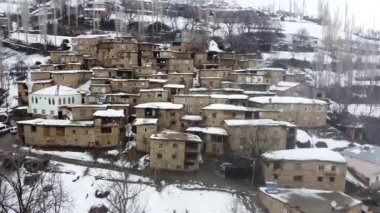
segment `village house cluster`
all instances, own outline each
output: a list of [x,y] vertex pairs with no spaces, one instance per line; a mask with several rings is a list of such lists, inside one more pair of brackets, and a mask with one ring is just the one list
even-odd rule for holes
[[[18,134],[23,144],[44,147],[55,147],[108,148],[122,146],[128,141],[135,140],[137,152],[150,154],[150,167],[155,169],[181,171],[194,171],[199,170],[203,155],[232,158],[253,157],[253,150],[262,150],[263,168],[263,180],[285,188],[308,188],[330,198],[330,192],[344,203],[339,203],[349,210],[359,208],[354,201],[345,198],[346,161],[339,153],[328,150],[296,149],[296,139],[297,127],[308,128],[316,128],[326,125],[328,105],[324,100],[323,92],[307,84],[306,77],[302,71],[266,67],[257,54],[238,54],[221,51],[213,40],[204,45],[204,51],[192,52],[186,39],[177,39],[169,44],[138,42],[133,36],[83,35],[72,39],[72,51],[51,51],[49,63],[40,65],[39,69],[31,71],[26,80],[17,82],[20,108],[25,110],[31,119],[18,122]],[[261,189],[260,196],[266,208],[273,212],[282,207],[290,210],[295,206],[285,205],[283,199],[273,198],[269,189],[281,190],[274,186]],[[272,205],[271,199],[275,199],[282,204]],[[355,204],[350,205],[343,202],[351,201]]]

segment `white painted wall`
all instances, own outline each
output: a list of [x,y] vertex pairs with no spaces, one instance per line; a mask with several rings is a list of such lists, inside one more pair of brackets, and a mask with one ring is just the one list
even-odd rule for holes
[[[34,114],[58,116],[58,106],[63,105],[81,105],[82,101],[81,94],[77,94],[73,95],[30,95],[29,100],[29,105],[28,112]],[[72,102],[72,98],[74,98],[74,102]],[[70,103],[68,100],[70,97]],[[49,98],[50,100],[50,105],[49,102]],[[61,100],[61,102],[58,101]],[[37,103],[36,101],[37,98]],[[53,101],[54,98],[54,103]]]

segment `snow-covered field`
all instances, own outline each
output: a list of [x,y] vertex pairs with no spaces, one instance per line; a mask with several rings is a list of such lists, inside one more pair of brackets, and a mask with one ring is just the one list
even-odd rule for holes
[[380,116],[380,105],[376,104],[350,104],[349,106],[348,104],[348,109],[349,113],[350,113],[357,116],[364,116],[375,117],[379,118]]
[[[41,34],[20,33],[15,32],[10,34],[10,38],[20,40],[24,42],[31,43],[45,43],[44,39],[45,39],[43,35]],[[59,46],[62,42],[64,39],[68,39],[71,44],[71,41],[72,37],[65,36],[61,36],[47,35],[47,41],[53,45]]]
[[[237,203],[239,208],[239,212],[243,213],[248,212],[240,200],[236,199],[234,195],[237,191],[223,192],[216,189],[206,187],[198,183],[180,184],[166,184],[162,181],[163,187],[159,190],[152,186],[152,180],[147,178],[130,174],[127,180],[135,182],[140,181],[144,183],[131,184],[131,188],[136,187],[143,188],[142,192],[137,201],[140,206],[144,207],[145,212],[163,213],[170,212],[197,212],[212,213],[216,212],[221,213],[226,212],[230,212],[229,207]],[[61,171],[69,171],[70,173],[61,175],[65,188],[71,196],[72,202],[72,208],[65,212],[88,212],[91,206],[106,204],[106,199],[95,198],[95,191],[101,189],[109,189],[111,182],[103,180],[96,180],[96,177],[114,177],[119,175],[119,172],[113,172],[103,169],[97,169],[62,163],[57,163],[61,165]],[[73,181],[79,176],[79,180]]]

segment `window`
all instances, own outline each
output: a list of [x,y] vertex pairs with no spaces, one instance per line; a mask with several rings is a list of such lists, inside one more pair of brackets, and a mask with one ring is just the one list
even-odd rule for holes
[[157,159],[162,159],[163,155],[162,157],[162,154],[157,154]]
[[163,148],[163,144],[161,142],[159,145],[159,148]]
[[75,134],[76,134],[76,130],[72,130],[72,133]]
[[297,176],[293,176],[293,181],[298,182],[302,182],[303,180],[303,176],[299,175],[295,175]]
[[336,171],[336,166],[334,165],[331,166],[331,171]]
[[171,112],[170,115],[170,116],[175,117],[175,112]]
[[61,99],[60,97],[58,100],[58,105],[61,105],[62,104]]
[[53,97],[52,102],[52,104],[55,105],[55,99]]
[[173,149],[177,149],[178,148],[178,144],[176,143],[173,144]]
[[64,136],[65,134],[65,128],[63,127],[57,127],[56,130],[56,135],[59,136]]
[[63,98],[63,103],[65,106],[66,102],[66,98]]
[[49,97],[48,102],[48,104],[51,105],[51,99]]
[[280,161],[275,161],[273,164],[273,169],[281,169],[282,167],[282,162]]
[[213,113],[212,116],[214,118],[216,118],[216,113]]
[[35,103],[38,103],[38,100],[36,96],[35,101]]
[[46,114],[46,110],[43,109],[41,112],[42,114]]
[[72,96],[71,101],[74,105],[74,97],[73,98]]
[[36,126],[31,126],[31,132],[36,132]]
[[85,134],[88,134],[89,133],[88,130],[85,130]]
[[318,169],[321,171],[325,170],[324,169],[324,165],[319,165]]
[[81,109],[80,111],[80,115],[83,116],[86,114],[86,110],[85,109]]
[[318,177],[317,181],[318,179],[318,182],[323,182],[323,177]]
[[[31,101],[33,104],[34,102],[34,98],[32,96]],[[20,95],[19,94],[19,96],[20,96]]]
[[147,128],[145,126],[143,129],[143,132],[147,132]]
[[174,153],[172,156],[172,159],[176,159],[176,155]]
[[50,110],[50,115],[54,115],[54,110]]
[[171,125],[176,125],[176,121],[172,120],[174,121],[171,121]]
[[71,100],[72,99],[68,98],[68,104],[71,104]]
[[101,129],[101,133],[111,133],[112,132],[112,128],[108,127],[104,127],[102,128]]
[[297,162],[296,164],[295,162],[295,169],[297,170],[301,170],[302,168],[302,163]]
[[330,177],[329,180],[331,182],[335,182],[335,177]]
[[162,94],[160,93],[158,94],[157,95],[158,98],[162,98]]
[[37,113],[37,109],[33,109],[33,113],[37,114],[35,113]]

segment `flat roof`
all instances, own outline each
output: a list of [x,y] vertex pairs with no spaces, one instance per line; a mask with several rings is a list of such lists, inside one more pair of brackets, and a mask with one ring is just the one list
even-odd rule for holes
[[47,119],[42,119],[38,118],[38,119],[29,120],[19,121],[16,123],[19,124],[33,125],[42,126],[76,126],[81,127],[92,126],[94,123],[94,121],[77,121],[65,120]]
[[159,133],[151,135],[150,139],[161,140],[169,140],[184,141],[188,141],[197,142],[201,143],[202,141],[199,137],[199,136],[191,134],[179,132],[172,130],[164,130]]
[[134,107],[136,108],[140,108],[144,109],[145,108],[162,109],[181,109],[183,108],[183,104],[174,104],[171,102],[150,102],[146,103],[140,104]]
[[332,151],[331,149],[325,148],[306,148],[302,149],[292,149],[286,150],[270,151],[263,154],[262,155],[263,158],[270,160],[277,160],[298,161],[322,161],[329,162],[342,163],[346,163],[346,161],[344,157],[338,152]]
[[253,97],[249,99],[249,101],[258,103],[263,104],[310,104],[327,105],[327,102],[321,100],[315,99],[304,98],[302,97],[285,96],[279,97],[281,96],[263,96],[259,97]]

